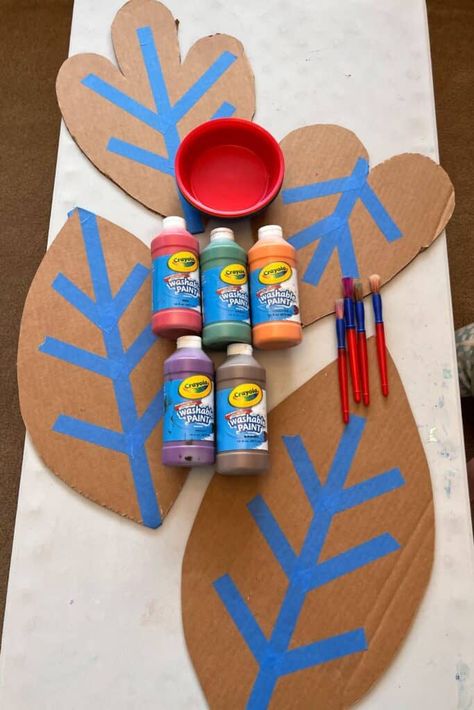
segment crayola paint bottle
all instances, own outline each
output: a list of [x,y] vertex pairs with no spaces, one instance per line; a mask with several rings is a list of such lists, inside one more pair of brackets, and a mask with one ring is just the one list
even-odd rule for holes
[[151,242],[151,250],[153,265],[152,290],[152,328],[156,335],[171,339],[190,333],[200,334],[202,326],[200,294],[199,259],[199,242],[186,230],[185,221],[182,217],[171,216],[164,218],[162,232]]
[[216,370],[216,381],[217,472],[223,474],[243,474],[263,472],[268,466],[269,461],[268,448],[268,433],[266,403],[266,377],[265,370],[252,355],[252,345],[237,343],[228,346],[227,351],[228,359]]
[[245,250],[235,242],[232,230],[225,227],[213,229],[210,235],[210,242],[202,251],[201,258],[203,325],[203,342],[205,347],[219,348],[233,342],[251,343],[251,337],[247,265],[247,256]]
[[177,339],[177,350],[164,362],[164,404],[162,460],[164,465],[183,466],[205,465],[213,463],[215,458],[214,427],[214,367],[211,359],[203,352],[200,336],[183,336]]
[[296,250],[283,237],[282,228],[277,225],[268,225],[258,229],[258,240],[249,250],[250,287],[253,343],[259,349],[281,349],[299,344],[302,339],[302,330],[299,306],[296,264]]

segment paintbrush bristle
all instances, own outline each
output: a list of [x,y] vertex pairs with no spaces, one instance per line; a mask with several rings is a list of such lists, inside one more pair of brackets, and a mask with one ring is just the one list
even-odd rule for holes
[[339,319],[343,319],[344,317],[344,302],[342,298],[336,300],[335,304],[336,318]]
[[356,301],[362,301],[363,299],[363,287],[362,282],[359,278],[354,281],[354,296]]
[[353,282],[355,280],[351,277],[344,277],[342,278],[342,282],[343,292],[344,298],[351,298],[352,300],[353,294]]
[[372,293],[379,293],[381,285],[381,279],[379,275],[378,274],[374,274],[369,277],[369,281]]

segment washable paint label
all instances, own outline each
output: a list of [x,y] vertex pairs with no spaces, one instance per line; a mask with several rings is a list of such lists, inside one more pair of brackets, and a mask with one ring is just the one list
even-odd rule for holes
[[273,261],[261,268],[252,271],[250,277],[252,325],[273,321],[286,321],[301,323],[299,307],[297,273],[291,265],[283,261]]
[[237,263],[232,263],[223,267],[219,266],[213,267],[203,271],[202,278],[203,312],[203,318],[204,326],[221,321],[233,321],[250,323],[249,310],[249,296],[247,271],[244,265]]
[[198,257],[192,252],[182,250],[169,255],[162,255],[153,260],[153,312],[170,308],[182,308],[191,309],[200,313],[200,282]]
[[164,385],[164,407],[163,430],[163,443],[178,442],[214,441],[214,404],[213,381],[205,374],[196,374],[183,379],[177,379],[166,381]]
[[249,382],[234,387],[218,390],[216,395],[217,417],[217,452],[248,450],[268,450],[268,432],[266,402],[266,391],[257,384]]

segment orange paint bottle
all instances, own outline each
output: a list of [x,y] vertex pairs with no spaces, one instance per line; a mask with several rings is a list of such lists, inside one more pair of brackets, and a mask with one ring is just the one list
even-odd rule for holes
[[294,346],[302,341],[302,330],[299,306],[295,248],[283,238],[282,228],[277,225],[268,225],[258,229],[258,240],[247,253],[250,273],[250,287],[253,345],[261,349],[281,349]]

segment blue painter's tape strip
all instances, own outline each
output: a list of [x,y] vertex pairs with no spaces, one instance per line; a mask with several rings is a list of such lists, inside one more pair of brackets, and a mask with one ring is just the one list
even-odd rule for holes
[[116,318],[120,319],[142,287],[150,273],[150,270],[142,264],[136,264],[123,283],[116,294],[113,300]]
[[305,570],[300,577],[300,582],[307,593],[313,590],[370,564],[400,549],[398,542],[388,533],[383,533],[328,560],[321,562],[312,570]]
[[161,122],[158,116],[151,110],[115,87],[94,74],[90,74],[82,79],[81,83],[86,87],[103,98],[124,111],[130,115],[154,129],[161,132]]
[[380,230],[388,241],[392,242],[403,236],[401,231],[391,217],[369,184],[365,182],[360,194],[362,201]]
[[152,475],[145,447],[142,445],[134,448],[129,454],[130,465],[134,481],[136,494],[142,520],[144,525],[151,528],[156,528],[160,526],[162,522],[162,518],[156,494],[154,489]]
[[224,51],[210,66],[201,76],[183,95],[175,104],[172,111],[173,120],[177,123],[189,112],[224,74],[238,58],[229,51]]
[[303,488],[309,501],[313,508],[316,507],[321,488],[320,482],[316,472],[302,441],[299,436],[284,436],[282,439]]
[[163,388],[160,388],[148,407],[140,418],[139,426],[140,438],[141,443],[145,443],[155,428],[157,423],[162,419],[164,411],[164,405]]
[[122,453],[127,453],[125,438],[123,434],[100,426],[95,424],[80,420],[76,418],[65,415],[59,415],[53,426],[53,431],[73,437],[82,441]]
[[344,429],[341,439],[332,462],[325,485],[325,491],[341,490],[344,486],[358,447],[365,427],[365,419],[359,416],[351,415],[348,423]]
[[89,320],[96,325],[98,325],[98,317],[96,305],[92,299],[80,289],[67,277],[63,273],[58,273],[52,284],[52,288],[65,300]]
[[232,117],[236,111],[236,107],[228,102],[223,102],[219,108],[215,111],[211,118],[212,119]]
[[331,501],[331,508],[336,512],[341,512],[360,505],[368,501],[391,492],[403,486],[405,482],[399,468],[394,468],[351,487],[338,492]]
[[264,635],[255,619],[234,583],[229,575],[224,575],[215,581],[213,585],[216,591],[227,610],[237,628],[244,639],[255,658],[259,662],[264,658],[267,646],[267,641]]
[[303,248],[311,244],[325,235],[328,235],[342,226],[342,222],[336,217],[331,215],[301,230],[288,238],[288,241],[298,250]]
[[364,629],[360,628],[353,631],[348,632],[287,652],[283,658],[279,669],[281,674],[286,674],[312,667],[318,665],[349,655],[367,650],[368,646]]
[[136,31],[149,82],[153,95],[157,112],[162,115],[166,124],[169,124],[171,105],[161,65],[156,48],[151,27],[145,26]]
[[153,333],[151,326],[148,325],[135,340],[126,352],[127,369],[129,374],[133,370],[153,346],[156,344],[157,340]]
[[107,144],[107,150],[113,153],[168,175],[174,176],[174,166],[170,164],[168,159],[155,153],[114,137],[112,137]]
[[280,564],[288,578],[291,578],[292,572],[296,561],[296,557],[294,552],[273,514],[260,494],[250,501],[247,506],[254,520],[276,559]]
[[48,336],[39,347],[40,352],[51,356],[75,366],[82,368],[108,378],[113,378],[117,370],[116,363],[108,359],[91,352],[70,344]]
[[318,285],[327,266],[336,248],[338,241],[338,230],[334,231],[332,230],[325,235],[320,241],[316,248],[304,273],[303,282],[312,285]]
[[287,189],[282,191],[282,200],[284,204],[291,204],[350,191],[359,189],[363,184],[363,180],[358,176],[351,176],[324,181]]

